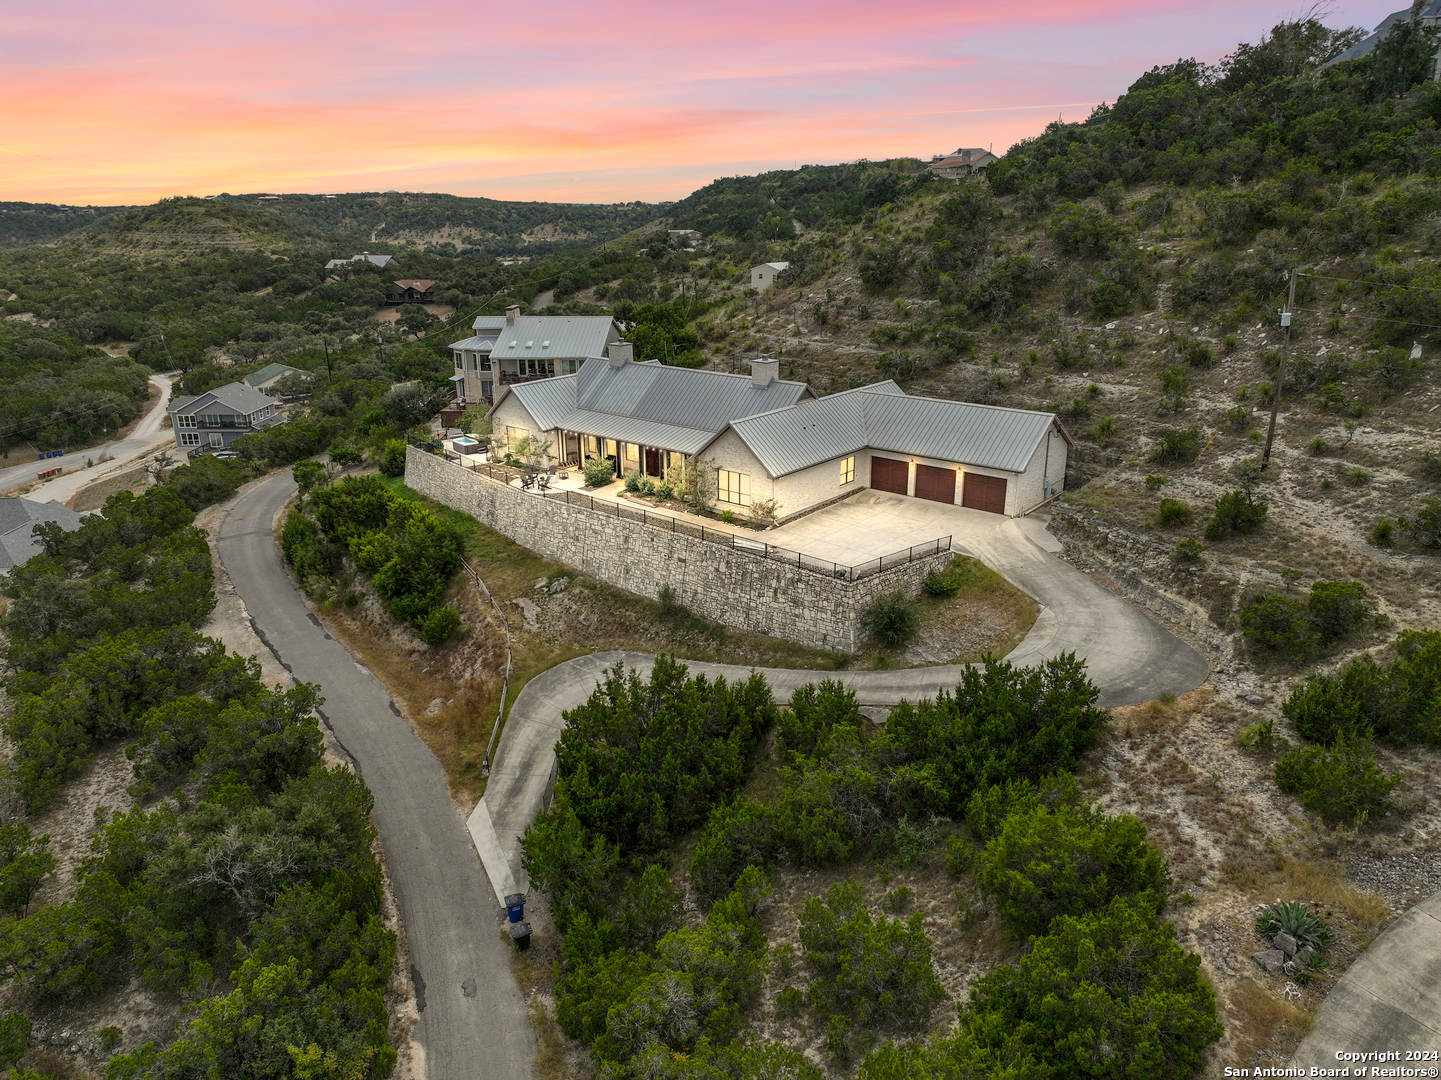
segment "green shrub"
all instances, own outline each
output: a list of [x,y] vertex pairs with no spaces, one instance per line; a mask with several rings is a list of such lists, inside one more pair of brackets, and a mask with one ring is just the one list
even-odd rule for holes
[[[10,1068],[16,1065],[29,1048],[31,1033],[31,1022],[23,1013],[13,1013],[0,1018],[0,1069]],[[104,1034],[102,1030],[102,1046],[104,1043]],[[15,1080],[24,1080],[21,1076]]]
[[1204,534],[1206,539],[1213,542],[1226,539],[1235,534],[1247,535],[1257,530],[1266,521],[1268,514],[1268,504],[1261,500],[1253,500],[1251,494],[1243,490],[1235,490],[1224,494],[1215,501],[1215,508]]
[[1209,368],[1214,362],[1214,353],[1210,346],[1203,341],[1192,339],[1184,342],[1180,348],[1181,358],[1190,366],[1198,368]]
[[1150,457],[1151,461],[1159,463],[1174,463],[1191,460],[1198,454],[1201,446],[1200,431],[1195,427],[1183,430],[1163,428],[1157,432],[1158,444]]
[[629,470],[624,476],[623,480],[624,488],[628,491],[635,493],[641,492],[645,477],[637,470]]
[[1400,745],[1415,743],[1441,744],[1441,631],[1404,631],[1397,637],[1395,659],[1385,667],[1368,654],[1357,656],[1334,672],[1314,675],[1295,688],[1282,706],[1283,712],[1305,738],[1327,743],[1348,730],[1368,728],[1387,741]]
[[603,486],[612,482],[615,476],[615,466],[608,458],[596,457],[590,457],[585,460],[582,469],[586,486],[593,488]]
[[454,635],[460,626],[460,615],[451,605],[443,605],[434,608],[420,620],[418,628],[419,635],[426,644],[435,647],[442,645]]
[[[959,1033],[922,1056],[922,1068],[884,1075],[862,1069],[865,1080],[974,1076],[1125,1077],[1129,1080],[1171,1080],[1196,1074],[1206,1048],[1222,1037],[1213,994],[1200,969],[1200,957],[1179,948],[1172,923],[1158,923],[1150,906],[1117,898],[1106,909],[1078,917],[1061,917],[1015,966],[1000,967],[976,980],[960,1013]],[[925,1056],[932,1056],[938,1067],[923,1072]],[[1026,1072],[1011,1069],[1012,1064],[1028,1063]]]
[[7,822],[0,825],[0,910],[14,918],[22,917],[28,909],[32,896],[42,880],[54,867],[56,859],[47,849],[50,841],[49,835],[33,836],[28,825],[23,822]]
[[742,798],[714,808],[700,836],[690,867],[690,884],[703,908],[730,892],[741,874],[749,867],[769,868],[781,852],[781,840],[778,834],[775,812],[759,803]]
[[1241,729],[1236,736],[1236,744],[1243,748],[1261,750],[1265,753],[1287,745],[1287,741],[1276,733],[1274,720],[1268,719]]
[[1366,587],[1358,582],[1317,581],[1312,586],[1307,606],[1308,620],[1322,646],[1330,645],[1354,632],[1375,616],[1375,602],[1369,598]]
[[1331,747],[1317,746],[1299,747],[1287,752],[1275,765],[1275,780],[1281,791],[1298,796],[1303,806],[1332,822],[1347,822],[1360,826],[1370,815],[1383,813],[1391,807],[1389,796],[1399,783],[1399,777],[1386,774],[1376,761],[1369,732],[1353,731],[1337,735]]
[[1441,498],[1429,497],[1414,515],[1403,515],[1397,518],[1397,526],[1401,531],[1409,536],[1412,541],[1425,548],[1434,548],[1441,547]]
[[777,995],[775,1004],[777,1016],[782,1019],[788,1020],[798,1018],[804,1009],[805,996],[800,990],[793,986],[787,985]]
[[1083,804],[1015,810],[1007,816],[977,862],[976,885],[990,897],[1011,933],[1018,938],[1043,933],[1057,916],[1079,916],[1104,907],[1115,897],[1130,897],[1157,915],[1165,903],[1171,877],[1165,859],[1148,839],[1144,824],[1129,815],[1108,817],[1093,805]]
[[987,843],[998,836],[1006,819],[1014,813],[1027,813],[1041,809],[1056,810],[1062,807],[1079,807],[1085,802],[1075,775],[1068,772],[1058,772],[1042,777],[1037,784],[1025,778],[1013,779],[975,791],[966,804],[965,821],[967,827],[981,843]]
[[646,948],[681,925],[684,910],[683,897],[671,882],[663,866],[651,865],[640,876],[629,883],[624,890],[620,925],[627,941],[632,947]]
[[1165,498],[1160,501],[1156,517],[1157,524],[1163,527],[1168,527],[1185,523],[1189,521],[1192,515],[1191,508],[1185,503],[1179,500],[1169,498]]
[[1252,600],[1241,612],[1241,624],[1246,638],[1271,651],[1299,656],[1308,653],[1313,644],[1303,605],[1288,597],[1278,594],[1263,594]]
[[1393,547],[1396,529],[1389,519],[1381,519],[1373,523],[1368,533],[1368,539],[1371,544],[1379,548],[1388,548]]
[[254,469],[243,460],[217,458],[211,455],[203,455],[191,463],[174,470],[166,483],[190,509],[197,511],[228,498],[242,485],[255,475]]
[[902,649],[911,642],[919,631],[920,618],[915,601],[900,590],[891,592],[878,595],[865,610],[862,619],[862,625],[869,635],[882,647],[888,649]]
[[1103,255],[1123,236],[1123,230],[1111,216],[1099,210],[1070,202],[1058,204],[1051,216],[1047,231],[1061,249],[1068,254],[1091,258]]
[[849,881],[832,885],[825,899],[810,898],[799,915],[799,938],[805,949],[805,960],[816,976],[808,991],[816,1010],[849,1018],[862,1027],[887,1026],[914,1033],[928,1027],[933,1009],[946,996],[931,966],[931,943],[924,931],[924,915],[918,911],[905,921],[872,916],[865,906],[859,885]]
[[1146,487],[1150,490],[1157,490],[1165,484],[1165,477],[1161,475],[1153,474],[1146,476],[1144,482]]
[[1331,929],[1322,916],[1314,912],[1304,904],[1295,900],[1268,905],[1257,918],[1255,924],[1257,932],[1268,939],[1282,932],[1289,934],[1300,945],[1308,945],[1318,949],[1328,948],[1333,942],[1334,936]]
[[386,441],[379,465],[379,471],[384,476],[393,478],[403,476],[405,472],[406,450],[406,443],[399,438]]
[[858,707],[854,691],[847,690],[839,681],[828,679],[815,684],[808,683],[795,691],[790,701],[788,710],[781,712],[777,727],[777,741],[782,752],[792,757],[811,756],[836,726],[859,728],[863,720]]
[[1177,543],[1173,549],[1171,555],[1172,562],[1180,566],[1191,566],[1200,567],[1204,566],[1203,559],[1204,549],[1200,542],[1193,537],[1188,537]]
[[924,580],[923,585],[928,594],[935,596],[953,596],[961,590],[962,582],[958,576],[945,571],[930,571]]

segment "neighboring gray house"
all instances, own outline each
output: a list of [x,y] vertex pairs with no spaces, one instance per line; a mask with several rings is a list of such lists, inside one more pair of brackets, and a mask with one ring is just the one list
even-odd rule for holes
[[621,473],[636,470],[653,477],[668,476],[688,458],[711,470],[718,505],[747,506],[773,498],[785,519],[865,487],[1010,516],[1022,515],[1063,489],[1071,438],[1054,414],[908,396],[891,380],[817,399],[806,384],[778,379],[779,360],[754,360],[750,376],[633,362],[627,342],[611,346],[608,359],[588,358],[575,376],[507,387],[497,397],[491,416],[496,441],[503,445],[526,435],[551,444],[552,458],[570,465],[591,457],[609,458]]
[[608,345],[621,339],[621,328],[610,316],[522,316],[517,305],[508,307],[504,316],[478,316],[473,323],[474,336],[451,344],[456,372],[452,379],[463,402],[475,403],[493,399],[503,386],[576,373],[584,359],[603,355]]
[[774,285],[777,275],[788,268],[789,262],[770,262],[753,267],[750,272],[751,280],[751,287],[760,292],[764,292]]
[[273,398],[243,383],[235,382],[214,389],[200,395],[176,398],[168,407],[177,446],[193,455],[206,449],[215,450],[226,448],[237,438],[275,425],[284,421]]
[[266,393],[279,381],[290,374],[303,374],[302,370],[278,362],[274,362],[244,377],[243,382],[252,388]]
[[1000,158],[988,150],[979,148],[960,148],[953,154],[934,160],[926,167],[927,171],[938,177],[955,180],[964,180],[977,175]]
[[328,270],[342,269],[356,262],[367,261],[380,268],[386,268],[398,266],[398,261],[394,256],[386,254],[372,254],[367,252],[352,256],[348,259],[340,258],[329,260],[324,268]]
[[[1413,17],[1411,8],[1389,14],[1376,28],[1372,34],[1321,66],[1326,67],[1346,61],[1358,59],[1370,54],[1375,48],[1396,26],[1409,21]],[[1417,17],[1423,26],[1434,28],[1441,24],[1441,0],[1424,0]],[[1431,79],[1441,79],[1441,51],[1432,61]]]
[[16,497],[0,497],[0,572],[5,572],[26,562],[41,549],[33,534],[34,526],[43,522],[55,521],[66,531],[72,531],[80,525],[83,516],[54,499],[44,503]]

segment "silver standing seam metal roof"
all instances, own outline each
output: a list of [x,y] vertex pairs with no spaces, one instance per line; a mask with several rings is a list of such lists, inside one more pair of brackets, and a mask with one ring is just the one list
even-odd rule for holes
[[772,477],[780,477],[866,448],[873,450],[1018,473],[1023,472],[1041,439],[1053,425],[1068,443],[1072,442],[1054,414],[905,395],[892,381],[800,403],[792,407],[732,421],[731,426]]
[[497,408],[509,393],[515,395],[543,431],[559,428],[595,436],[618,439],[684,453],[694,453],[709,442],[735,418],[791,405],[811,394],[805,383],[777,379],[762,387],[754,385],[750,374],[735,374],[667,366],[652,362],[627,361],[617,369],[605,357],[586,358],[577,374],[508,385],[496,399]]
[[[1369,55],[1375,48],[1398,24],[1408,21],[1411,17],[1410,8],[1389,14],[1377,27],[1372,34],[1322,65],[1323,68]],[[1423,21],[1441,19],[1441,0],[1427,0],[1418,17]]]
[[248,385],[253,387],[274,377],[294,373],[301,373],[301,370],[279,362],[273,362],[244,377],[243,381]]
[[35,524],[52,521],[59,523],[65,531],[72,531],[80,525],[83,516],[56,500],[50,500],[44,503],[17,497],[0,498],[0,572],[26,563],[41,547],[32,535]]
[[609,316],[522,316],[513,324],[507,324],[504,317],[484,316],[476,318],[472,328],[477,331],[473,337],[451,344],[450,349],[490,350],[492,356],[581,359],[603,355],[607,345],[622,338],[619,326]]

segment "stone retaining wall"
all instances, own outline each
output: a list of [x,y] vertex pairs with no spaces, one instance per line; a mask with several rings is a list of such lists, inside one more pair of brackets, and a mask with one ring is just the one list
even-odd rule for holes
[[788,639],[801,644],[849,653],[857,650],[862,612],[878,594],[898,590],[917,595],[927,573],[948,565],[954,552],[938,553],[851,583],[756,555],[522,491],[410,446],[404,482],[412,489],[471,516],[535,552],[626,591],[655,599],[664,585],[674,590],[676,601],[697,614],[725,625]]

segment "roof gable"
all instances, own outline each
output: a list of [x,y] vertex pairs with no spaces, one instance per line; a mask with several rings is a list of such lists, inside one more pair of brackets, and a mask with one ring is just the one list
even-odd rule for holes
[[[512,324],[501,321],[492,351],[497,356],[582,359],[603,356],[607,344],[620,338],[620,329],[609,316],[521,316]],[[485,328],[473,327],[480,332]]]
[[168,408],[168,413],[190,415],[213,403],[217,403],[237,413],[246,415],[275,404],[272,398],[240,382],[233,382],[213,389],[193,398],[179,399]]

